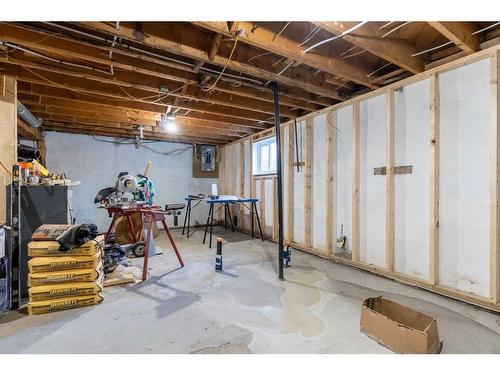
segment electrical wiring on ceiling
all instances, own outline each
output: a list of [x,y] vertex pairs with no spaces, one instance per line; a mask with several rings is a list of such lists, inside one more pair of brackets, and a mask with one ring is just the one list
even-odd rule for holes
[[231,60],[234,53],[235,52],[239,37],[239,35],[237,35],[230,54],[228,58],[225,63],[223,68],[219,75],[211,87],[206,89],[201,89],[204,91],[211,91],[216,86],[222,75],[225,71],[227,67],[227,66]]
[[304,39],[299,45],[299,47],[303,46],[305,44],[315,36],[321,29],[319,26],[315,26],[315,27]]
[[87,135],[92,139],[99,142],[115,144],[122,145],[134,145],[134,146],[138,145],[147,149],[155,153],[165,156],[174,156],[179,155],[191,148],[196,146],[194,142],[188,146],[179,148],[166,152],[157,150],[152,147],[146,145],[149,144],[161,143],[164,141],[146,141],[142,140],[138,143],[136,139],[124,138],[119,138],[119,140],[106,139],[93,135]]
[[276,34],[274,36],[272,40],[273,43],[274,41],[274,40],[282,34],[289,25],[292,22],[290,21],[288,22],[287,22],[283,28]]
[[368,74],[367,73],[367,77],[369,77],[388,66],[392,65],[392,63],[388,63],[382,66],[383,67],[378,68],[372,72]]
[[342,58],[345,59],[350,58],[356,56],[358,56],[359,55],[368,52],[365,50],[363,50],[361,51],[347,55]]
[[407,21],[402,24],[397,26],[381,36],[381,38],[385,38],[386,37],[392,33],[407,25],[411,23],[411,21]]
[[15,50],[19,50],[32,55],[54,62],[60,65],[64,65],[76,67],[94,71],[108,75],[112,75],[112,73],[95,67],[66,61],[54,58],[37,52],[24,47],[21,45],[12,44],[12,43],[4,41],[0,41],[0,45],[4,45],[11,48]]
[[355,45],[351,47],[350,48],[339,55],[341,57],[345,55],[353,50],[357,48],[357,46]]
[[305,54],[314,49],[322,45],[335,40],[341,38],[350,33],[361,27],[369,21],[363,21],[345,31],[340,34],[330,38],[326,39],[315,44],[307,48],[306,50],[302,51],[302,54]]
[[500,22],[497,22],[493,24],[481,29],[476,31],[471,34],[471,35],[475,35],[479,33],[483,32],[492,28],[498,25],[500,25]]
[[248,59],[247,62],[249,62],[257,58],[272,54],[272,52],[267,52],[259,54],[258,54]]
[[442,44],[434,47],[432,47],[428,49],[415,53],[411,55],[413,57],[421,55],[426,53],[429,52],[436,50],[449,45],[453,44],[452,40]]
[[380,27],[379,26],[379,30],[383,29],[390,25],[394,23],[396,21],[391,21],[389,22],[388,22]]

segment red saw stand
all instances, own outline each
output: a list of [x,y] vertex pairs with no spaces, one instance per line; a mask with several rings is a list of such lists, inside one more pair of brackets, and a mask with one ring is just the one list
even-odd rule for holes
[[152,222],[161,222],[169,239],[174,251],[181,266],[184,267],[184,263],[169,229],[167,225],[165,216],[167,212],[162,210],[159,206],[140,206],[138,207],[127,208],[119,207],[106,207],[109,215],[112,216],[112,221],[105,235],[105,243],[107,243],[109,237],[113,231],[117,218],[123,216],[127,217],[127,221],[131,231],[134,241],[137,242],[141,238],[135,232],[131,218],[132,214],[140,213],[146,226],[146,235],[143,270],[142,279],[144,282],[147,278],[147,270],[149,255],[149,248],[152,230]]

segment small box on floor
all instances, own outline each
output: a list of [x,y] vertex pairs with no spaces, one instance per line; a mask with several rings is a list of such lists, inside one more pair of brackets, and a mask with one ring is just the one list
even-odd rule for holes
[[368,298],[363,301],[361,309],[361,332],[386,347],[398,353],[413,354],[425,354],[440,353],[442,346],[442,342],[440,342],[437,326],[437,319],[410,308],[378,296],[377,298]]

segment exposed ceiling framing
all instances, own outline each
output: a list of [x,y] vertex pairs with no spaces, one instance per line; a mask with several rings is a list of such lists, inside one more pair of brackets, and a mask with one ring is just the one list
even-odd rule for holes
[[[66,22],[0,23],[0,73],[17,77],[19,98],[34,114],[44,120],[44,129],[49,130],[135,138],[141,125],[146,139],[223,144],[273,126],[273,95],[267,83],[272,80],[280,83],[280,112],[283,122],[337,103],[353,96],[423,71],[427,69],[500,42],[500,25],[495,22],[331,22]],[[176,116],[177,132],[168,134],[161,125],[166,113]],[[305,52],[308,48],[326,40],[331,40]]]

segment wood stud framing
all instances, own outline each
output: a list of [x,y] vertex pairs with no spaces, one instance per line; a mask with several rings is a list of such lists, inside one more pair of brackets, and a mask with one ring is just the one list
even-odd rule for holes
[[388,88],[386,95],[386,104],[387,108],[386,119],[387,126],[386,131],[386,159],[387,166],[386,179],[386,268],[388,272],[394,271],[394,254],[395,237],[394,206],[395,201],[394,196],[395,157],[394,148],[394,142],[395,122],[394,115],[395,111],[394,106],[394,90]]
[[429,161],[430,163],[429,168],[430,172],[429,181],[430,184],[429,189],[430,194],[429,201],[430,206],[429,229],[429,276],[430,282],[434,285],[439,284],[439,184],[440,174],[439,172],[440,160],[439,142],[440,144],[439,129],[439,78],[437,74],[433,74],[430,78],[430,129],[429,152],[430,150]]
[[334,234],[336,230],[333,228],[334,216],[334,181],[333,170],[335,149],[335,143],[333,134],[335,126],[334,119],[334,111],[329,111],[326,116],[327,121],[326,126],[326,190],[325,188],[326,196],[326,247],[328,255],[333,255],[335,244]]

